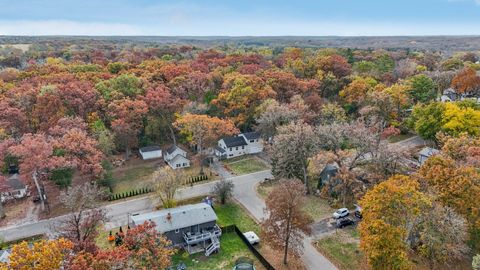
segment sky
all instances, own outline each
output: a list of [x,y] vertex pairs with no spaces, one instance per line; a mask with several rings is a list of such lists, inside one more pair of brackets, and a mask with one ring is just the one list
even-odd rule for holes
[[169,1],[137,0],[0,0],[0,35],[126,35],[185,36],[387,36],[410,35],[480,35],[480,0],[289,0],[173,0]]

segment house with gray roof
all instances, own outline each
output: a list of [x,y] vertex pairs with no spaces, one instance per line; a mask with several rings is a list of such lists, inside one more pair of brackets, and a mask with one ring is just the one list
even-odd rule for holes
[[215,148],[215,155],[220,158],[227,158],[227,159],[248,154],[254,154],[259,153],[263,151],[263,143],[258,132],[248,132],[246,133],[242,133],[236,136],[223,138],[219,140],[217,145]]
[[160,158],[162,157],[162,151],[160,147],[156,145],[151,145],[153,146],[148,146],[140,148],[139,151],[140,154],[143,160],[146,160]]
[[166,209],[138,215],[132,215],[131,219],[134,226],[142,224],[146,221],[153,221],[156,225],[156,230],[163,234],[171,241],[174,246],[185,248],[190,253],[194,253],[203,250],[212,252],[220,247],[218,239],[221,235],[221,230],[216,223],[217,217],[211,206],[205,203],[186,205],[174,208]]
[[423,164],[426,160],[432,156],[440,153],[440,151],[436,149],[428,147],[424,147],[419,153],[419,160],[420,164]]
[[3,202],[14,199],[21,199],[26,197],[29,196],[28,187],[29,186],[25,185],[20,176],[18,173],[16,173],[7,178],[5,187],[3,187],[1,194],[1,201]]
[[167,164],[173,169],[176,169],[190,167],[190,161],[187,157],[187,152],[181,148],[176,145],[173,145],[165,151],[164,155],[164,159]]

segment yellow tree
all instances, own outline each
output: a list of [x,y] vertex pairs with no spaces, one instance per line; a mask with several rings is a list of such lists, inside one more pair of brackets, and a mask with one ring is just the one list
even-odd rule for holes
[[444,116],[443,123],[443,129],[448,133],[456,136],[463,132],[465,132],[471,135],[476,136],[480,135],[480,110],[475,109],[474,107],[466,106],[462,106],[456,103],[446,103],[445,106]]
[[60,269],[67,255],[71,254],[71,249],[73,248],[73,244],[69,241],[62,238],[57,240],[48,240],[50,241],[43,240],[35,243],[31,246],[25,241],[13,246],[9,259],[9,263],[4,263],[0,265],[0,270],[45,270]]
[[205,146],[210,147],[222,136],[229,136],[238,133],[238,130],[231,120],[224,120],[217,117],[211,117],[207,115],[193,114],[187,113],[187,114],[180,116],[174,124],[175,127],[180,130],[180,133],[185,136],[187,140],[191,145],[196,146],[201,159],[201,173],[203,173],[203,150]]
[[359,227],[361,238],[360,247],[364,252],[370,265],[374,269],[408,269],[410,265],[407,254],[412,231],[418,221],[418,217],[423,210],[427,208],[430,203],[426,195],[421,192],[419,183],[414,179],[409,176],[397,176],[392,177],[386,181],[379,184],[365,194],[360,203],[363,209],[363,219]]
[[238,126],[249,126],[253,123],[256,109],[264,100],[275,97],[275,92],[270,86],[266,85],[262,79],[255,75],[241,75],[234,73],[227,75],[226,74],[223,85],[223,91],[219,93],[218,97],[211,103],[221,110],[223,114],[231,118]]

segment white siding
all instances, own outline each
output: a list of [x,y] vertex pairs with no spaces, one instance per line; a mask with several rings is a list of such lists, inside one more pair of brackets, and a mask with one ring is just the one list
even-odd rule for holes
[[156,151],[154,151],[144,152],[140,151],[140,153],[142,157],[143,160],[147,160],[151,159],[160,158],[162,157],[162,151],[160,150]]

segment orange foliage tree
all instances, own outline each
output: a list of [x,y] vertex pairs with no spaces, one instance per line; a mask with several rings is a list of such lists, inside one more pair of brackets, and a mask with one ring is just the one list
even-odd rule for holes
[[[238,133],[238,130],[230,120],[225,120],[215,117],[204,115],[193,114],[187,113],[187,114],[180,116],[174,124],[175,127],[180,130],[180,133],[185,136],[189,143],[197,147],[198,153],[203,157],[203,151],[205,146],[210,147],[222,136],[229,136]],[[202,158],[201,165],[201,171],[203,174],[203,158]]]
[[263,238],[268,239],[272,247],[283,250],[283,262],[285,265],[288,263],[287,258],[289,253],[297,257],[301,254],[303,247],[303,241],[305,234],[309,234],[311,230],[309,225],[312,221],[311,217],[303,211],[305,200],[306,189],[300,180],[292,180],[281,180],[280,184],[274,188],[266,200],[266,210],[268,214],[268,218],[261,224]]
[[369,265],[374,269],[409,269],[409,262],[407,254],[408,250],[408,246],[407,242],[411,237],[410,233],[416,222],[420,213],[426,209],[430,203],[428,198],[421,192],[419,183],[413,178],[406,176],[394,176],[387,180],[377,185],[372,189],[361,199],[360,204],[363,209],[363,219],[359,226],[361,238],[360,246],[367,258]]
[[69,241],[62,238],[57,240],[42,240],[31,245],[27,242],[24,241],[13,246],[10,254],[8,263],[0,263],[0,270],[45,270],[60,269],[71,252],[72,243]]
[[458,93],[469,93],[480,90],[480,76],[478,76],[475,69],[468,67],[458,73],[453,79],[451,85]]

